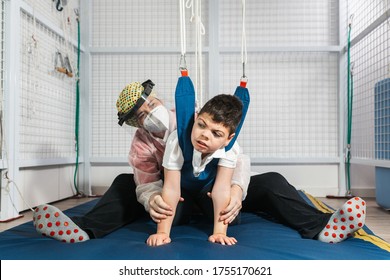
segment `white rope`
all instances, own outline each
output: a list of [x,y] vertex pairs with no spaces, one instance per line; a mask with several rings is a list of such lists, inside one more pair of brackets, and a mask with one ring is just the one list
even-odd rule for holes
[[195,12],[196,20],[196,68],[197,66],[196,76],[197,90],[198,100],[197,107],[200,108],[203,106],[203,76],[202,49],[202,37],[205,33],[205,30],[203,24],[201,20],[201,13],[202,5],[201,0],[196,0],[196,8]]
[[191,8],[191,16],[190,21],[195,23],[195,86],[194,84],[196,95],[196,106],[198,110],[203,104],[203,74],[202,51],[202,37],[205,33],[205,28],[202,22],[202,5],[201,0],[195,0],[195,5],[193,0],[187,0],[186,4],[186,8]]
[[194,22],[193,21],[195,17],[194,8],[193,0],[187,0],[186,3],[186,8],[190,9],[191,7],[191,15],[190,22]]
[[202,37],[205,33],[205,29],[203,24],[201,20],[201,11],[202,9],[201,0],[195,0],[195,5],[193,0],[179,0],[180,8],[180,24],[181,46],[181,54],[180,69],[186,68],[186,63],[185,59],[186,51],[186,41],[185,10],[186,8],[191,9],[191,15],[190,22],[195,22],[195,84],[194,86],[196,94],[195,98],[196,100],[196,109],[198,109],[202,106],[203,102],[203,80],[202,78],[203,74],[202,51]]
[[184,57],[186,53],[186,35],[185,16],[185,6],[184,1],[186,0],[179,0],[180,8],[180,26],[181,44],[181,53],[182,57]]
[[242,0],[242,39],[241,54],[241,58],[243,66],[243,77],[246,77],[245,72],[245,66],[247,62],[247,53],[246,34],[246,28],[245,24],[246,16],[246,5],[245,0]]
[[16,183],[12,180],[8,178],[8,172],[7,170],[5,174],[5,178],[7,181],[6,186],[3,188],[4,190],[8,195],[10,199],[12,205],[15,210],[15,211],[19,213],[15,204],[10,194],[10,186],[8,185],[12,184],[14,185],[19,195],[22,199],[26,206],[33,212],[34,212],[33,208],[29,205],[25,199]]

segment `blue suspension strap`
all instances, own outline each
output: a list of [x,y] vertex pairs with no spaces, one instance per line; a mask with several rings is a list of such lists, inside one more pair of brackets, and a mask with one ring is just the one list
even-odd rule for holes
[[239,99],[240,99],[243,105],[242,117],[240,122],[236,130],[234,138],[231,141],[228,146],[224,147],[227,152],[234,144],[239,134],[243,124],[249,107],[250,101],[250,97],[248,89],[246,88],[248,80],[246,76],[245,69],[247,61],[246,33],[245,21],[246,17],[246,1],[242,0],[242,28],[241,49],[242,71],[242,76],[240,81],[240,85],[236,89],[234,95]]
[[195,112],[195,92],[193,84],[190,78],[185,71],[185,76],[180,77],[177,84],[175,94],[175,107],[177,123],[177,129],[179,144],[181,148],[185,159],[192,158],[193,149],[192,145],[188,145],[187,143],[190,142],[191,133],[194,122]]
[[245,26],[245,16],[246,18],[245,12],[246,8],[245,7],[245,0],[242,0],[242,43],[241,53],[242,63],[242,76],[240,80],[240,85],[236,89],[234,95],[239,99],[240,99],[243,105],[242,117],[240,122],[236,130],[235,136],[229,144],[225,149],[228,150],[233,146],[238,136],[245,119],[249,107],[250,101],[250,97],[248,89],[246,88],[248,80],[246,76],[245,69],[247,61],[246,35]]
[[178,141],[183,154],[184,162],[181,171],[181,187],[188,190],[198,190],[204,187],[210,186],[214,181],[218,162],[217,158],[207,165],[205,171],[195,177],[193,173],[192,161],[193,155],[193,146],[191,142],[191,133],[194,122],[196,105],[196,98],[194,86],[188,74],[186,62],[185,9],[184,0],[180,0],[180,13],[181,49],[180,68],[181,76],[178,80],[175,93],[175,102],[177,126]]
[[250,101],[250,97],[248,89],[246,87],[246,82],[244,83],[241,79],[240,86],[237,87],[235,92],[234,95],[242,102],[243,106],[241,121],[237,127],[234,138],[231,141],[225,148],[226,152],[227,151],[232,148],[239,134],[243,124],[249,107]]
[[217,167],[219,160],[218,158],[213,159],[206,167],[204,171],[199,174],[194,175],[193,170],[192,161],[194,148],[191,142],[191,132],[194,124],[195,110],[195,92],[193,84],[190,78],[187,74],[179,78],[176,88],[175,95],[175,100],[177,124],[177,131],[179,144],[183,154],[184,162],[181,171],[181,187],[187,190],[194,191],[198,191],[203,188],[207,188],[212,186],[216,177]]
[[[178,141],[184,157],[184,164],[182,169],[181,186],[187,188],[192,188],[198,186],[206,186],[211,184],[216,175],[217,165],[219,160],[215,159],[207,165],[205,171],[200,174],[196,177],[193,175],[192,168],[193,146],[191,142],[191,133],[194,123],[196,103],[196,99],[195,90],[192,82],[188,75],[188,73],[185,56],[186,52],[185,44],[184,3],[180,0],[181,30],[181,48],[180,71],[182,76],[178,80],[175,93],[175,102],[177,126]],[[246,115],[250,101],[249,92],[246,87],[247,80],[245,74],[246,52],[246,47],[245,32],[243,32],[243,76],[241,80],[240,86],[236,88],[235,96],[240,99],[243,104],[242,118],[236,130],[235,136],[224,150],[228,151],[232,147],[236,140],[240,131]],[[243,22],[245,18],[245,0],[243,0]],[[243,23],[243,30],[246,28]]]

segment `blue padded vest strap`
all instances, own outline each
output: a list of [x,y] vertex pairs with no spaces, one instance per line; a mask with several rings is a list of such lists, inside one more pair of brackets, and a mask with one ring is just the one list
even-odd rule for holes
[[188,76],[183,76],[178,79],[175,94],[175,103],[176,111],[177,129],[178,137],[180,148],[182,149],[184,160],[192,160],[193,148],[190,142],[191,132],[194,123],[195,105],[195,92],[193,84],[191,80]]
[[234,95],[240,99],[243,104],[242,118],[236,130],[234,138],[231,140],[229,144],[225,147],[225,151],[227,151],[231,149],[235,142],[240,132],[241,128],[243,124],[249,107],[250,101],[250,97],[248,89],[240,86],[238,86],[235,91]]

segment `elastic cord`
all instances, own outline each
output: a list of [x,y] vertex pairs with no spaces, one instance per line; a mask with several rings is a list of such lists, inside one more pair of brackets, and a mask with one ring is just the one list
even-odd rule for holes
[[247,62],[247,53],[246,34],[246,27],[245,23],[246,17],[246,5],[245,0],[242,0],[242,38],[241,55],[241,59],[243,66],[243,77],[245,77],[245,65]]

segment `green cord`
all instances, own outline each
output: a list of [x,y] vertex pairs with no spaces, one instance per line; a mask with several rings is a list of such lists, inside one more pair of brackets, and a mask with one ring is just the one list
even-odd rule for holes
[[80,194],[78,187],[77,180],[78,169],[79,163],[79,122],[80,100],[79,79],[80,57],[80,25],[79,20],[77,17],[78,35],[77,57],[77,63],[76,84],[76,103],[75,124],[75,139],[76,159],[74,177],[74,184],[76,191],[76,195]]
[[347,147],[346,162],[347,190],[347,194],[350,195],[351,193],[350,167],[351,151],[351,145],[352,123],[352,116],[353,94],[353,76],[351,72],[350,53],[351,41],[350,43],[351,28],[351,24],[349,24],[348,34],[348,38],[347,61],[347,99],[348,97],[347,106],[347,113],[348,111],[347,120],[348,118],[347,127]]

